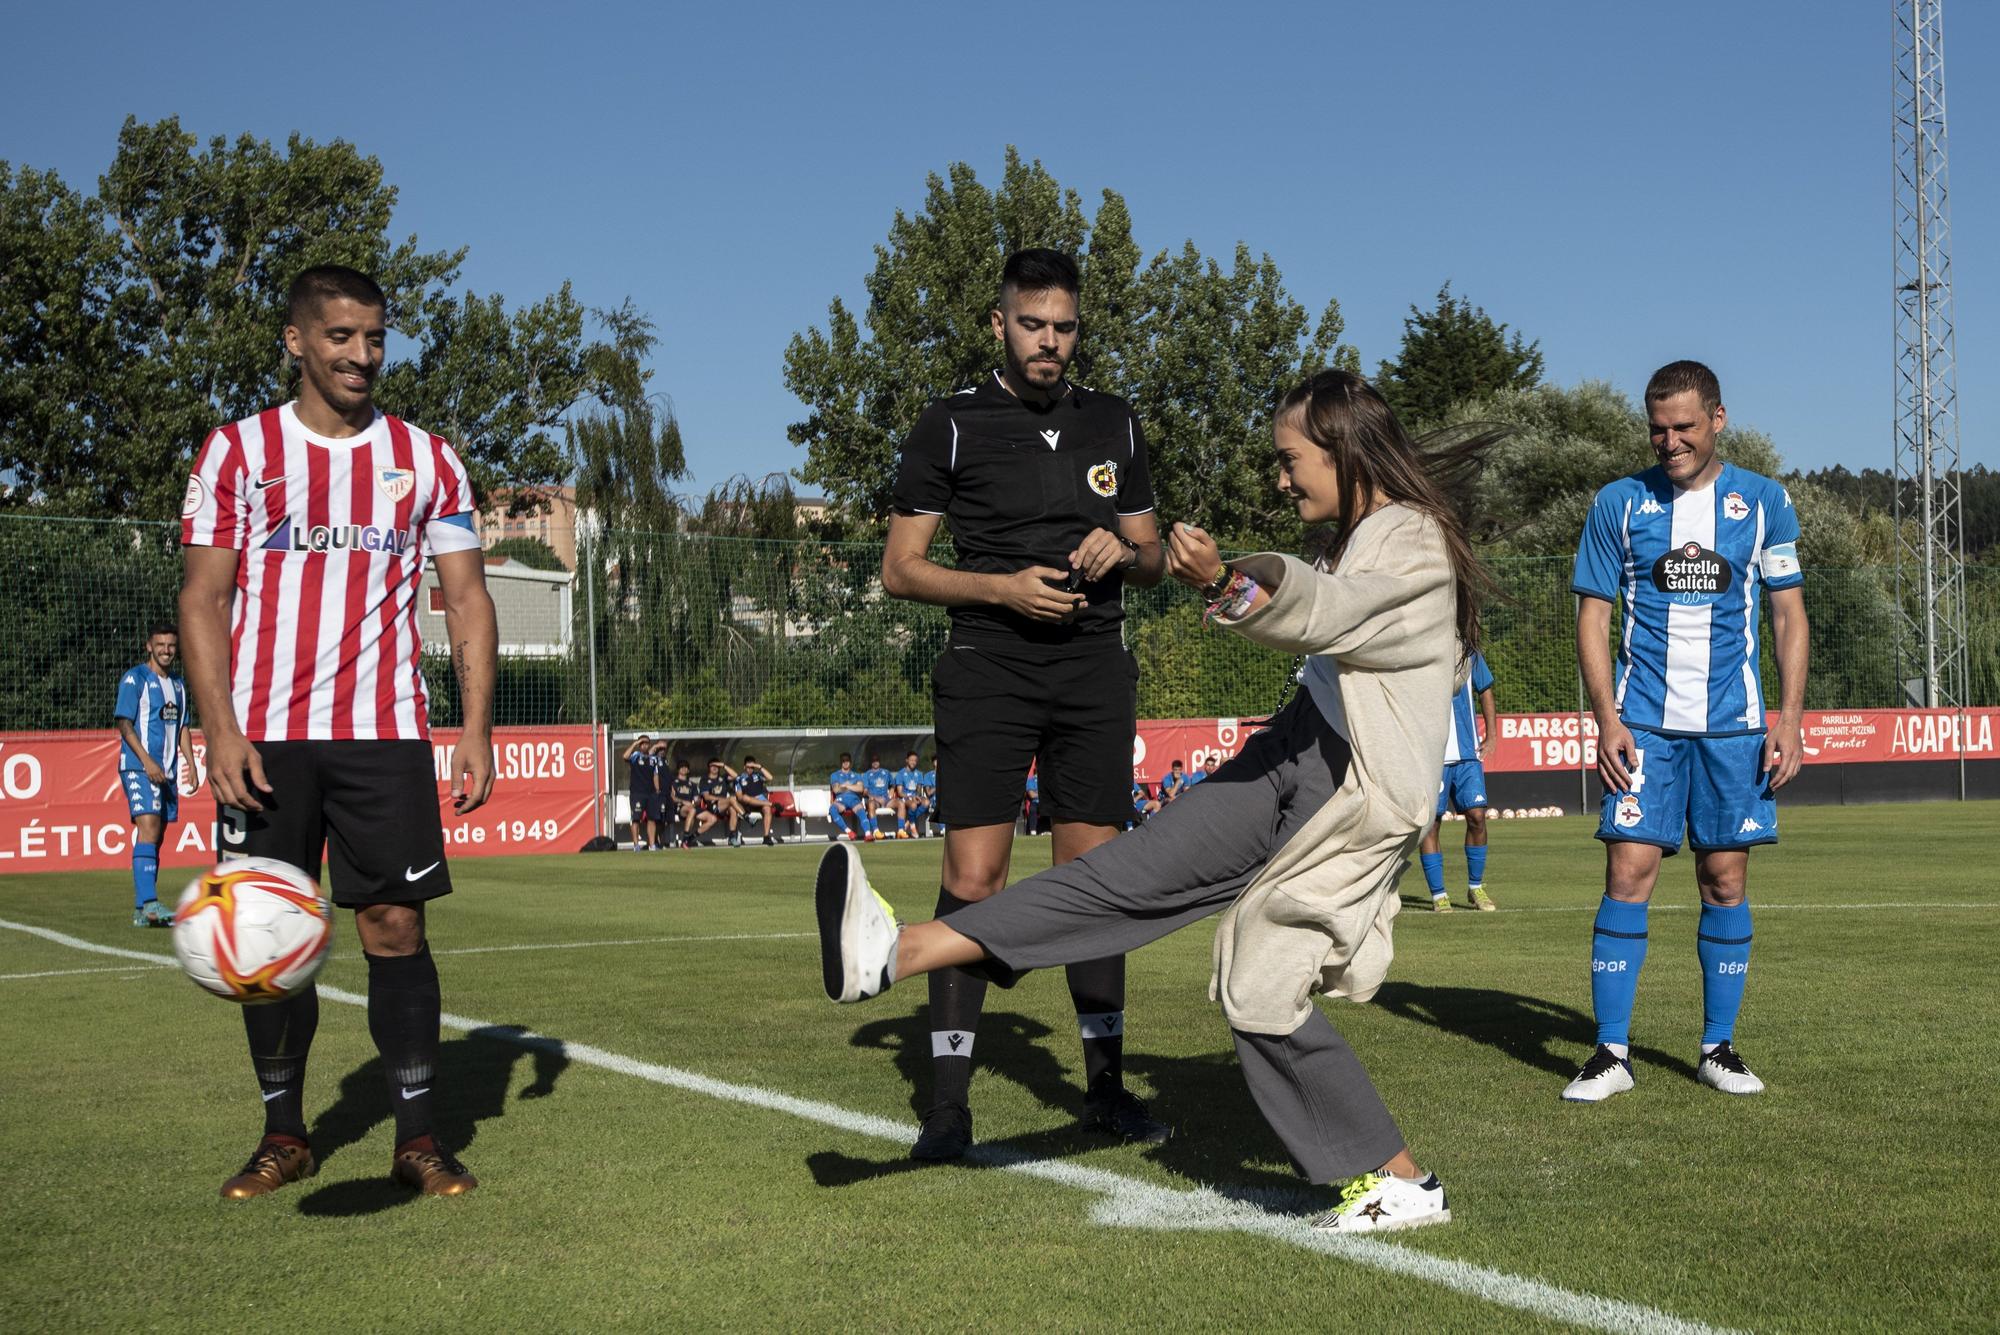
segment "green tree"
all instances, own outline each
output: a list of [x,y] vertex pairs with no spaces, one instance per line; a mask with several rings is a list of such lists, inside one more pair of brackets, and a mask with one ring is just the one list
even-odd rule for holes
[[1404,324],[1403,342],[1396,360],[1380,362],[1376,385],[1407,425],[1420,428],[1443,422],[1456,405],[1507,390],[1525,390],[1538,384],[1545,364],[1538,342],[1526,342],[1518,331],[1509,340],[1506,326],[1496,322],[1467,298],[1452,296],[1449,281],[1438,292],[1435,307],[1427,312],[1412,305]]
[[1222,545],[1257,549],[1293,545],[1298,535],[1296,514],[1275,489],[1269,432],[1274,402],[1306,371],[1331,364],[1358,370],[1356,350],[1339,342],[1344,326],[1337,302],[1330,302],[1314,329],[1307,311],[1285,291],[1276,263],[1239,243],[1228,271],[1187,242],[1178,254],[1161,253],[1148,265],[1137,288],[1141,314],[1125,386],[1147,430],[1157,508],[1163,522],[1184,520],[1207,529]]
[[547,543],[536,537],[518,535],[499,540],[487,550],[487,557],[516,561],[533,569],[545,571],[557,571],[565,569],[559,556]]
[[89,196],[47,172],[0,162],[0,467],[15,475],[6,503],[79,514],[165,519],[175,514],[191,455],[210,429],[288,396],[293,378],[280,355],[285,289],[302,267],[336,261],[374,274],[389,296],[390,323],[414,353],[386,368],[377,392],[383,407],[455,439],[479,491],[559,481],[566,469],[555,425],[578,401],[602,389],[612,349],[584,338],[585,313],[567,287],[512,313],[500,297],[450,293],[466,251],[424,250],[414,237],[393,242],[388,231],[397,196],[377,160],[338,140],[322,145],[294,134],[282,148],[250,136],[200,143],[171,118],[150,124],[126,120],[110,167]]

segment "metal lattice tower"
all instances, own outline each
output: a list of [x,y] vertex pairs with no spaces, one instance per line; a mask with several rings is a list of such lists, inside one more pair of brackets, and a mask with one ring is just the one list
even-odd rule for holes
[[1896,427],[1894,515],[1897,538],[1896,587],[1900,673],[1910,704],[1951,709],[1965,704],[1968,686],[1965,586],[1963,572],[1959,435],[1951,286],[1942,0],[1895,0],[1894,147],[1894,234]]

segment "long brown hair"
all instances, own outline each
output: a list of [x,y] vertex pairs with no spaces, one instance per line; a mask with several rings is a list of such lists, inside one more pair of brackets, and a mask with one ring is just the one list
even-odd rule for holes
[[1456,597],[1456,628],[1464,656],[1480,648],[1482,604],[1495,592],[1494,581],[1473,549],[1467,532],[1472,486],[1488,452],[1508,432],[1497,427],[1439,431],[1414,441],[1403,428],[1391,407],[1365,378],[1345,370],[1320,370],[1282,397],[1274,418],[1294,428],[1328,453],[1339,480],[1338,516],[1332,527],[1314,533],[1308,548],[1333,569],[1376,493],[1431,517],[1441,531],[1453,569]]

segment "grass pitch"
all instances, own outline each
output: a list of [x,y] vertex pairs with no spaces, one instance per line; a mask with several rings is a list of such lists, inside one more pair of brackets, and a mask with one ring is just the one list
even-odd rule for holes
[[[359,1006],[326,1003],[307,1085],[319,1176],[248,1204],[216,1198],[262,1126],[236,1014],[167,969],[0,928],[0,1201],[0,1329],[312,1330],[697,1328],[1518,1330],[1592,1314],[1543,1301],[1544,1285],[1633,1305],[1597,1316],[1623,1328],[1989,1329],[1999,1298],[1993,1141],[2000,1042],[1990,1025],[2000,887],[1989,869],[1993,806],[1938,806],[1787,810],[1783,845],[1752,858],[1757,948],[1738,1044],[1770,1091],[1732,1100],[1692,1081],[1700,1008],[1690,860],[1668,862],[1634,1022],[1636,1091],[1594,1108],[1556,1099],[1593,1041],[1585,963],[1602,859],[1583,819],[1496,823],[1490,885],[1503,911],[1432,916],[1411,874],[1390,982],[1372,1005],[1330,1004],[1424,1163],[1447,1181],[1456,1221],[1354,1257],[1301,1248],[1283,1219],[1333,1196],[1298,1184],[1243,1090],[1220,1013],[1205,1000],[1210,933],[1196,926],[1132,958],[1127,1078],[1180,1133],[1163,1148],[1120,1147],[1078,1130],[1080,1057],[1066,992],[1055,974],[990,994],[973,1094],[985,1165],[916,1168],[889,1135],[912,1132],[929,1065],[921,983],[842,1009],[821,997],[808,886],[821,846],[454,863],[457,892],[432,913],[449,1027],[439,1082],[445,1133],[483,1182],[462,1200],[417,1200],[388,1185],[387,1098]],[[166,933],[132,930],[123,875],[0,877],[0,919],[126,950],[169,954]],[[906,916],[926,917],[936,892],[938,843],[870,848],[870,876]],[[366,972],[346,922],[323,983],[358,994]],[[1016,874],[1047,864],[1046,839],[1017,842]],[[1211,1206],[1246,1210],[1272,1228],[1228,1227]],[[1446,829],[1448,879],[1462,898],[1464,866]],[[524,1042],[525,1029],[589,1049]]]

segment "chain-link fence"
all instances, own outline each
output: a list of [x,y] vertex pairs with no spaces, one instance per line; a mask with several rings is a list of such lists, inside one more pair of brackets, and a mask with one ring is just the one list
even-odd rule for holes
[[[928,679],[948,629],[943,610],[884,597],[877,582],[880,546],[616,532],[581,536],[579,572],[537,571],[513,562],[488,567],[503,641],[495,722],[531,726],[601,720],[616,728],[756,729],[925,725],[930,717]],[[174,526],[10,516],[0,519],[0,600],[7,631],[0,639],[0,727],[11,731],[107,727],[117,677],[140,658],[147,625],[173,618],[180,566]],[[1172,584],[1127,592],[1127,640],[1141,661],[1140,713],[1148,718],[1257,716],[1279,699],[1291,661],[1203,623],[1195,597]],[[1805,596],[1814,639],[1807,705],[1822,709],[1892,707],[1910,703],[1898,674],[1892,571],[1877,569],[1807,570]],[[1507,712],[1574,710],[1579,705],[1567,558],[1493,561],[1504,596],[1486,614],[1486,652]],[[1970,704],[2000,703],[2000,566],[1967,569]],[[435,722],[458,720],[456,687],[441,653],[425,656]],[[418,609],[428,642],[443,646],[442,620],[424,591]],[[1777,698],[1767,619],[1766,689]]]

